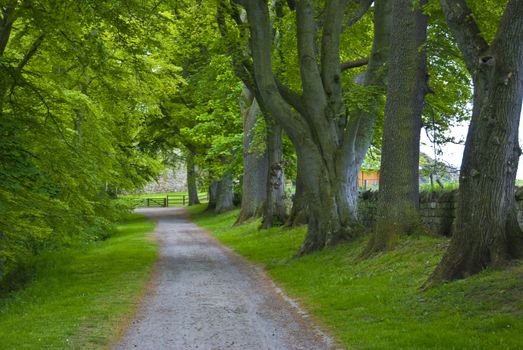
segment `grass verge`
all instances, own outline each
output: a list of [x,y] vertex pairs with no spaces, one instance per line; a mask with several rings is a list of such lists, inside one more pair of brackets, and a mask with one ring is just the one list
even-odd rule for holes
[[118,227],[118,233],[105,241],[93,243],[85,246],[45,253],[35,259],[34,264],[37,270],[34,279],[22,289],[10,293],[0,299],[0,349],[95,349],[106,348],[121,332],[127,318],[131,316],[149,278],[157,253],[157,244],[145,234],[154,228],[153,224],[141,216],[134,214]]
[[519,263],[507,271],[486,271],[476,276],[425,291],[419,289],[440,260],[448,241],[442,238],[420,236],[404,239],[395,251],[355,264],[355,260],[365,246],[365,239],[345,244],[300,258],[293,258],[305,236],[305,228],[287,229],[278,228],[262,231],[257,230],[259,221],[233,227],[238,211],[217,215],[203,213],[203,205],[189,208],[194,222],[208,230],[223,243],[250,260],[264,267],[273,279],[292,297],[297,299],[348,349],[523,349],[523,263]]

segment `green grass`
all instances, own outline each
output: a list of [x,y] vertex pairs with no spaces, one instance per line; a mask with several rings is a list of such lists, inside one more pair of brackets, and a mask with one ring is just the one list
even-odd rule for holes
[[306,233],[304,228],[290,230],[278,228],[265,231],[258,231],[259,221],[232,227],[238,211],[215,216],[203,212],[202,206],[189,208],[196,223],[207,229],[223,243],[250,260],[264,267],[270,275],[290,296],[298,300],[348,349],[523,349],[523,262],[506,271],[486,271],[476,276],[425,291],[418,289],[436,266],[447,244],[447,239],[422,236],[403,240],[395,251],[356,263],[356,258],[364,247],[365,239],[342,245],[300,258],[293,258]]
[[0,349],[93,349],[106,348],[120,333],[133,313],[150,275],[151,270],[157,255],[157,244],[145,233],[152,230],[154,226],[151,222],[138,215],[133,215],[124,223],[118,227],[118,233],[106,241],[93,243],[86,246],[46,253],[36,258],[34,265],[37,270],[32,281],[22,289],[10,293],[0,299]]

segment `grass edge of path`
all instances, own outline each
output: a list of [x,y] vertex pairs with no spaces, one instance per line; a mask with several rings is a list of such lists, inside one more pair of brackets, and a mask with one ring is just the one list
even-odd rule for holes
[[124,222],[118,226],[116,234],[106,240],[76,247],[45,253],[35,259],[36,276],[24,288],[10,293],[0,300],[0,349],[55,349],[98,349],[111,347],[124,332],[135,314],[151,278],[158,251],[157,244],[148,233],[154,229],[154,223],[138,214],[133,214]]
[[237,210],[218,215],[203,212],[205,205],[189,207],[192,220],[208,231],[222,243],[252,262],[261,266],[268,274],[291,298],[295,299],[342,344],[351,349],[523,349],[523,262],[519,261],[513,267],[503,271],[487,270],[473,277],[444,285],[425,291],[419,289],[439,261],[448,243],[448,238],[422,236],[403,239],[396,250],[358,263],[354,261],[365,245],[365,238],[355,242],[343,244],[300,258],[294,256],[305,235],[305,228],[292,229],[278,228],[259,231],[259,220],[242,225],[232,226],[238,214]]

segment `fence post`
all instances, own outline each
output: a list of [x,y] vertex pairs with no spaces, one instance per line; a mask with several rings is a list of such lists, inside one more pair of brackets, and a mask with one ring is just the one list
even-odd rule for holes
[[185,195],[183,195],[183,204],[181,205],[185,206]]
[[167,198],[164,197],[163,200],[163,207],[167,207]]
[[169,207],[169,195],[167,195],[166,200],[166,206]]
[[147,198],[147,207],[151,206],[150,205],[150,198]]

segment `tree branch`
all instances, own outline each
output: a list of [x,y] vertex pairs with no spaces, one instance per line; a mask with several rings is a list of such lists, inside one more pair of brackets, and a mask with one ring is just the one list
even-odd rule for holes
[[306,113],[305,108],[301,100],[301,96],[297,93],[292,90],[288,87],[283,84],[279,79],[275,78],[276,83],[279,91],[280,93],[287,103],[291,105],[298,113],[302,114],[302,115]]
[[314,14],[314,0],[299,0],[296,8],[297,28],[298,54],[299,57],[301,78],[302,81],[303,93],[305,100],[316,106],[324,105],[324,93],[320,70],[317,63],[316,46],[316,32]]
[[351,26],[358,22],[368,11],[374,1],[375,0],[360,0],[356,2],[360,2],[360,8],[355,15],[355,16],[350,19],[347,25],[342,28],[342,30],[345,30],[346,28]]
[[363,58],[361,59],[352,61],[348,61],[341,63],[340,68],[341,71],[344,71],[350,69],[364,66],[368,64],[369,62],[369,58]]
[[510,48],[518,42],[521,48],[523,40],[523,0],[510,0],[506,7],[498,28],[492,47],[494,51],[499,52],[506,64],[508,64],[517,69],[518,65],[517,50],[513,50]]
[[257,96],[261,97],[258,101],[270,114],[285,130],[287,134],[295,144],[311,138],[310,131],[305,120],[299,114],[295,112],[282,96],[278,88],[272,69],[271,49],[272,41],[270,18],[266,0],[243,0],[242,4],[246,8],[251,32],[251,45]]
[[9,5],[3,10],[2,17],[0,20],[0,58],[5,51],[8,42],[10,37],[13,23],[13,14],[15,10],[14,5]]
[[45,37],[45,34],[41,34],[35,41],[32,45],[28,52],[25,54],[22,60],[18,65],[16,69],[20,73],[25,66],[27,65],[30,60],[36,53],[39,47],[43,41]]
[[331,102],[340,102],[335,100],[341,100],[342,91],[341,86],[340,51],[341,23],[342,24],[344,12],[347,1],[343,0],[326,0],[325,16],[326,22],[323,29],[321,52],[321,71],[323,86]]
[[465,0],[439,0],[445,16],[446,20],[461,51],[466,65],[470,73],[473,75],[479,64],[479,58],[484,52],[488,50],[489,46],[482,34],[474,18],[472,13]]

